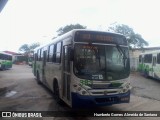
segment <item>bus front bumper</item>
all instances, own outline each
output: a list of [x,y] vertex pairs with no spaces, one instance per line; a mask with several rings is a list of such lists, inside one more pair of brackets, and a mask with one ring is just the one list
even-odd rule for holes
[[126,92],[128,93],[124,93],[112,95],[98,96],[83,96],[76,93],[72,93],[72,106],[73,108],[80,107],[89,107],[104,106],[108,106],[113,104],[128,103],[129,103],[130,99],[130,91]]

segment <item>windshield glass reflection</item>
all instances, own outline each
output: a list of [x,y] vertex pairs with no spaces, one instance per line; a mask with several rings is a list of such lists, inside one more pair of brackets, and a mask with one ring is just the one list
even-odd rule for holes
[[94,80],[116,80],[125,78],[129,76],[129,65],[128,48],[125,47],[117,48],[117,46],[109,46],[91,45],[85,45],[77,44],[75,47],[75,54],[74,71],[75,75],[76,75],[80,78]]

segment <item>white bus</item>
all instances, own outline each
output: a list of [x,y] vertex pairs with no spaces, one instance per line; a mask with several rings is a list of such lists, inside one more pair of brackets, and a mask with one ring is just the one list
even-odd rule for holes
[[32,67],[33,55],[29,55],[28,58],[28,65]]
[[160,80],[160,50],[158,50],[156,51],[143,53],[140,55],[139,56],[139,70],[142,74],[143,73],[144,76],[148,77],[152,77]]
[[122,103],[128,103],[130,100],[130,85],[129,78],[130,70],[129,53],[128,44],[125,37],[119,34],[104,32],[96,31],[84,30],[73,30],[55,39],[50,43],[46,45],[36,48],[34,51],[33,72],[37,79],[37,82],[45,84],[54,94],[58,100],[62,100],[71,107],[96,106],[103,106]]

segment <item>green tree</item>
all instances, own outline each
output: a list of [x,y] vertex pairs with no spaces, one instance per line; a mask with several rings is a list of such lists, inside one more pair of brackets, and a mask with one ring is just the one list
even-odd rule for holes
[[58,34],[58,36],[62,35],[74,29],[86,29],[86,26],[83,26],[79,24],[74,24],[76,25],[69,24],[71,25],[67,25],[64,27],[62,27],[57,30]]
[[28,54],[32,53],[35,48],[41,45],[38,43],[34,43],[30,45],[26,44],[23,44],[19,49],[19,51],[25,52],[24,53],[27,57],[28,55]]
[[119,33],[125,36],[127,39],[130,47],[133,48],[131,47],[138,48],[143,48],[144,46],[148,46],[148,42],[142,38],[143,37],[139,34],[135,33],[133,29],[127,25],[121,24],[114,24],[110,26],[108,30],[112,32]]

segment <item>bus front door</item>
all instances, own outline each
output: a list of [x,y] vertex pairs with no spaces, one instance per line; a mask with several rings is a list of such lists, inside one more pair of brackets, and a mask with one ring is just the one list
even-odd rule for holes
[[63,99],[64,99],[68,101],[70,101],[70,84],[71,80],[70,65],[70,56],[69,58],[71,47],[67,45],[68,46],[63,46],[63,66],[62,64],[63,68],[63,78],[62,76],[63,80],[63,83],[62,81],[63,85],[63,91],[62,96],[63,94]]

